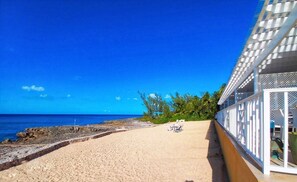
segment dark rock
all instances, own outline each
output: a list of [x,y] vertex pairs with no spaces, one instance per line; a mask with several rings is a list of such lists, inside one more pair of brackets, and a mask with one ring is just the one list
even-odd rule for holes
[[134,128],[145,127],[152,124],[141,122],[136,122],[132,119],[126,119],[124,120],[118,120],[110,122],[103,124],[97,124],[85,126],[72,125],[70,126],[59,126],[39,128],[28,128],[18,134],[18,140],[11,143],[22,144],[47,144],[70,139],[71,138],[82,137],[90,135],[94,135],[96,133],[114,130],[117,128],[122,128],[124,127],[128,129]]
[[4,139],[6,140],[2,141],[2,144],[7,144],[12,143],[12,140],[10,139]]
[[95,132],[96,132],[100,129],[94,128],[90,128],[90,131]]
[[75,127],[74,125],[73,130],[74,132],[78,132],[80,129],[80,127]]

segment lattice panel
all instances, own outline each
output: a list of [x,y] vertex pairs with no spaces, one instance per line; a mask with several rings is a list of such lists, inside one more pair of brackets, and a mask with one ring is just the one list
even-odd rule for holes
[[283,120],[284,102],[284,94],[282,93],[270,93],[270,110],[271,108],[270,115],[270,119],[274,121],[276,125],[283,125]]
[[297,87],[297,72],[286,72],[288,73],[283,73],[265,74],[260,74],[259,77],[259,88],[260,90],[264,89],[275,88],[284,88],[293,87]]
[[288,92],[289,107],[289,109],[296,109],[297,107],[297,92],[290,92],[289,94]]
[[254,92],[241,92],[243,93],[239,92],[237,94],[237,101],[240,101],[254,94],[252,93]]
[[[279,125],[283,125],[282,121],[284,120],[284,93],[282,92],[280,93],[270,93],[270,109],[271,107],[270,116],[271,120],[275,121],[275,124]],[[288,92],[288,103],[289,109],[288,107],[289,114],[288,112],[290,118],[290,114],[291,116],[293,111],[294,113],[297,108],[297,92]]]
[[238,117],[237,120],[237,140],[241,142],[241,143],[245,145],[246,144],[245,141],[246,140],[245,135],[246,134],[245,119],[246,112],[245,103],[242,103],[238,105],[237,108],[238,115],[236,116]]

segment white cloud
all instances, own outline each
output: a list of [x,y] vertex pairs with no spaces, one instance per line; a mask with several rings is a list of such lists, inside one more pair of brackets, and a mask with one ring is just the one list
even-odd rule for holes
[[121,98],[122,97],[118,96],[114,98],[118,101],[122,100],[121,99]]
[[45,98],[49,95],[45,94],[40,94],[41,99],[42,98]]
[[165,97],[165,99],[170,99],[171,97],[168,93]]
[[37,86],[34,85],[30,86],[22,86],[22,89],[26,91],[34,91],[41,92],[45,90],[44,87],[40,86]]
[[137,101],[139,99],[137,98],[133,98],[133,100]]
[[156,98],[156,94],[155,93],[151,93],[150,95],[149,93],[149,97],[154,98]]
[[66,97],[69,98],[72,96],[69,94],[68,93]]
[[22,89],[25,90],[30,91],[32,89],[28,86],[22,86]]

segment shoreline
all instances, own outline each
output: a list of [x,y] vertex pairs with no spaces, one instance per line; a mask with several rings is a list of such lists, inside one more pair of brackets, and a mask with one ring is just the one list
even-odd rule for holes
[[4,144],[6,145],[15,144],[44,144],[53,143],[62,140],[91,135],[99,132],[103,132],[112,130],[116,128],[124,127],[129,128],[136,128],[141,126],[140,122],[146,126],[149,122],[143,122],[136,118],[127,118],[125,119],[107,120],[102,123],[95,124],[79,125],[59,125],[55,126],[33,127],[26,128],[22,131],[14,133],[17,139],[13,140],[11,139],[5,138],[0,142],[0,146]]
[[102,124],[94,124],[86,126],[63,126],[49,127],[31,128],[27,129],[23,132],[17,133],[24,136],[15,141],[7,143],[3,142],[0,145],[0,171],[20,164],[24,161],[29,161],[72,143],[80,142],[105,136],[114,133],[118,132],[131,130],[139,128],[153,127],[155,125],[149,122],[143,122],[136,119],[138,118],[127,118],[129,119],[113,120],[107,121]]
[[107,115],[99,114],[95,115],[85,114],[82,115],[78,114],[73,115],[71,114],[8,114],[0,114],[0,124],[2,129],[0,133],[0,143],[5,140],[8,143],[12,141],[16,141],[18,138],[16,134],[20,132],[24,132],[28,128],[40,128],[66,126],[86,126],[90,125],[103,124],[108,121],[113,120],[133,118],[141,118],[141,115],[127,115],[129,114],[121,115]]

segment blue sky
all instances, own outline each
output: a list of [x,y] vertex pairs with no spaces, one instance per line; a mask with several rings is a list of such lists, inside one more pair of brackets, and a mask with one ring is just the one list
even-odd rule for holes
[[257,5],[257,0],[211,0],[207,1],[193,0],[86,0],[0,0],[0,113],[73,113],[96,114],[142,114],[144,108],[137,92],[145,92],[146,94],[157,93],[163,96],[177,92],[199,95],[206,91],[212,92],[218,89],[222,84],[227,82],[233,68],[247,38],[253,22]]

